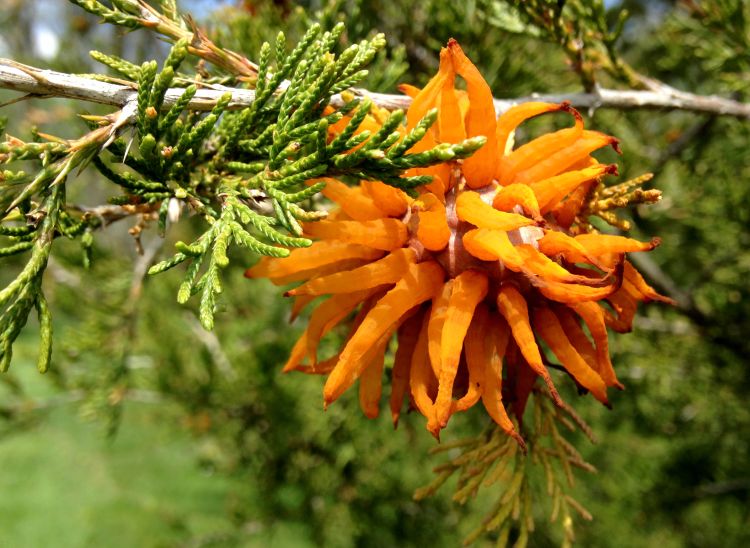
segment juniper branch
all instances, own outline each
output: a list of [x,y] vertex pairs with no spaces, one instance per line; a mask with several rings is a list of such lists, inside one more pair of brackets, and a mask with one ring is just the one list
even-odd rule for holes
[[[640,109],[654,109],[677,110],[728,116],[750,120],[750,104],[715,95],[703,95],[686,92],[653,80],[648,80],[651,90],[623,90],[598,87],[587,93],[534,94],[510,99],[495,99],[495,110],[499,114],[518,104],[533,101],[562,102],[566,101],[576,108],[595,109],[599,108],[629,110]],[[121,107],[135,100],[138,94],[134,87],[98,81],[87,77],[57,72],[24,65],[8,59],[0,58],[0,88],[9,89],[25,93],[32,97],[63,97]],[[255,100],[255,90],[215,86],[215,89],[199,89],[185,107],[189,110],[202,111],[211,110],[223,94],[230,93],[232,97],[227,107],[228,111],[248,108]],[[407,109],[411,103],[411,98],[399,95],[374,93],[364,89],[353,88],[354,95],[368,98],[377,106],[388,110]],[[172,107],[184,93],[184,88],[168,88],[164,96],[164,107]],[[330,101],[331,106],[340,107],[347,103],[341,94],[335,94]]]
[[[108,210],[112,219],[147,211],[134,228],[136,236],[147,222],[158,216],[160,233],[164,231],[171,204],[186,202],[207,221],[208,229],[191,244],[178,243],[175,255],[150,270],[157,274],[187,261],[188,267],[177,300],[184,304],[192,294],[200,293],[200,322],[210,330],[217,295],[221,293],[220,271],[229,264],[228,249],[232,243],[261,255],[286,256],[289,248],[309,246],[312,242],[303,237],[303,223],[317,220],[327,215],[301,207],[323,189],[325,182],[307,183],[313,178],[339,176],[380,180],[412,193],[415,186],[429,182],[429,177],[404,177],[405,170],[468,157],[485,142],[479,137],[417,153],[407,152],[437,118],[432,111],[411,133],[402,136],[403,110],[388,115],[373,110],[371,101],[336,94],[365,77],[364,67],[385,44],[382,34],[358,43],[337,57],[332,50],[344,29],[341,23],[328,33],[314,24],[288,56],[277,42],[273,74],[269,43],[262,48],[259,82],[254,93],[228,89],[217,98],[200,103],[205,91],[194,87],[170,89],[176,71],[189,50],[187,39],[177,39],[160,73],[156,61],[145,61],[139,68],[129,64],[126,71],[137,77],[137,85],[113,84],[69,75],[76,83],[72,92],[56,73],[16,64],[8,69],[18,90],[29,84],[45,87],[38,95],[80,96],[109,103],[125,102],[118,114],[83,118],[97,129],[75,142],[46,136],[50,143],[26,143],[12,137],[0,145],[0,163],[43,157],[42,168],[33,180],[22,172],[4,171],[5,184],[0,189],[0,212],[4,221],[21,221],[20,207],[59,182],[75,167],[92,163],[99,172],[124,193],[109,200],[118,210]],[[58,233],[72,238],[83,234],[84,263],[88,262],[92,230],[109,222],[88,212],[76,219],[63,211]],[[140,4],[119,2],[116,14],[98,2],[86,2],[87,7],[101,11],[102,18],[123,18]],[[30,245],[20,235],[8,234],[13,243],[2,251],[7,255],[24,252]],[[384,120],[382,129],[373,134],[360,128],[370,115]],[[345,127],[329,145],[329,126],[347,117]],[[117,135],[127,122],[135,127],[129,142]],[[259,200],[270,201],[271,212],[253,212]],[[233,92],[251,94],[253,101],[234,101]],[[326,112],[333,96],[342,104],[338,111]],[[223,114],[232,103],[244,107],[239,114]],[[24,227],[5,226],[6,234]],[[107,66],[121,63],[107,58]],[[202,115],[203,107],[211,107],[208,115]]]

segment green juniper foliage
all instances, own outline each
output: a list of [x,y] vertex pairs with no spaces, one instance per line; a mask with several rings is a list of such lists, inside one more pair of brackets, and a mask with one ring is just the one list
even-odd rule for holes
[[[178,100],[168,109],[163,102],[189,52],[189,39],[178,37],[161,67],[153,60],[137,66],[115,57],[95,52],[91,55],[138,85],[135,132],[119,135],[112,117],[89,118],[102,125],[78,140],[24,143],[12,138],[0,145],[3,163],[12,168],[17,161],[41,158],[36,175],[10,169],[3,174],[2,203],[3,233],[11,243],[0,251],[5,256],[33,249],[31,259],[17,279],[2,292],[3,315],[0,324],[3,370],[10,364],[11,348],[33,306],[37,308],[43,328],[39,370],[48,368],[51,340],[49,314],[41,289],[41,280],[54,237],[59,234],[71,238],[81,236],[84,249],[91,248],[92,230],[102,225],[100,217],[68,211],[64,185],[73,170],[92,165],[121,192],[109,200],[126,214],[139,213],[144,222],[155,217],[163,233],[171,206],[179,210],[184,206],[205,219],[206,231],[189,244],[178,242],[174,256],[151,267],[150,274],[162,273],[184,262],[188,264],[177,298],[181,304],[200,292],[200,321],[207,330],[213,327],[217,295],[222,292],[220,271],[229,265],[228,248],[234,244],[260,255],[285,257],[291,248],[309,246],[312,241],[302,236],[302,223],[325,218],[326,212],[310,209],[310,203],[326,183],[305,184],[311,179],[335,176],[350,180],[375,179],[408,191],[429,181],[428,176],[404,177],[405,170],[468,156],[485,142],[481,137],[411,155],[408,151],[437,119],[432,111],[410,133],[402,135],[403,112],[392,112],[377,133],[357,130],[373,108],[370,100],[351,97],[340,109],[327,113],[331,98],[353,87],[367,75],[366,67],[386,42],[380,34],[335,53],[345,25],[338,23],[329,32],[314,23],[289,54],[284,34],[279,32],[274,45],[263,43],[253,83],[255,100],[239,111],[226,112],[233,95],[224,93],[207,115],[189,109],[199,83],[187,85]],[[83,8],[111,23],[134,28],[145,24],[139,16],[144,8],[138,2],[115,2],[112,9],[99,2],[77,2]],[[329,126],[347,116],[347,126],[329,143]],[[168,22],[175,12],[169,8],[161,14]]]

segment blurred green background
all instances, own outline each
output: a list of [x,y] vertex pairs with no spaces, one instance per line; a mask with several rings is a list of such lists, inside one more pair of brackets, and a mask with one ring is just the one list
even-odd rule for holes
[[[412,491],[429,481],[441,458],[427,453],[434,444],[418,416],[406,416],[395,433],[387,417],[367,422],[351,393],[323,413],[320,378],[280,374],[280,367],[301,326],[287,324],[289,305],[270,284],[245,280],[239,270],[228,275],[214,333],[201,332],[193,310],[175,304],[178,271],[143,281],[133,274],[140,264],[125,226],[114,226],[97,238],[93,269],[83,271],[79,245],[61,241],[45,280],[55,319],[56,341],[52,370],[43,378],[34,371],[36,332],[31,324],[19,341],[11,371],[0,378],[0,546],[457,546],[498,493],[485,492],[464,508],[452,503],[450,485],[427,501],[413,502]],[[651,186],[664,191],[662,203],[632,211],[633,235],[645,239],[658,234],[664,242],[640,267],[655,286],[679,300],[677,308],[651,305],[640,310],[633,334],[612,336],[613,362],[627,390],[612,394],[613,412],[568,391],[566,396],[599,437],[596,446],[576,438],[577,447],[600,473],[580,476],[574,492],[595,518],[575,527],[580,546],[750,546],[750,374],[750,293],[747,282],[750,271],[750,123],[746,120],[685,112],[600,110],[587,114],[587,126],[618,136],[622,140],[621,180],[653,171]],[[454,36],[478,65],[498,97],[581,90],[583,80],[558,40],[523,24],[505,1],[295,2],[282,1],[182,2],[221,44],[255,58],[261,43],[283,28],[292,42],[316,16],[328,24],[343,17],[348,23],[346,41],[353,42],[378,30],[385,32],[390,46],[371,68],[368,89],[393,93],[398,82],[423,84],[436,69],[438,48]],[[615,48],[616,57],[638,72],[687,91],[750,100],[750,5],[739,0],[668,2],[607,2],[607,21],[613,28],[624,7],[632,13]],[[86,53],[95,48],[137,62],[164,55],[166,47],[151,35],[103,26],[64,0],[0,0],[0,55],[36,65],[77,72],[101,71]],[[2,108],[11,134],[26,138],[32,126],[70,138],[85,129],[73,116],[95,106],[37,99]],[[485,419],[478,410],[454,419],[444,438],[448,441],[482,431]],[[71,184],[72,198],[93,206],[105,199],[104,186],[85,176]],[[189,219],[175,228],[163,244],[152,236],[145,238],[146,252],[167,257],[174,243],[194,230]],[[560,533],[546,522],[549,508],[540,507],[532,546],[555,546]],[[593,69],[602,85],[622,86],[625,82],[602,65]],[[527,134],[548,129],[550,121],[530,123]],[[8,262],[0,275],[4,282],[13,270]]]

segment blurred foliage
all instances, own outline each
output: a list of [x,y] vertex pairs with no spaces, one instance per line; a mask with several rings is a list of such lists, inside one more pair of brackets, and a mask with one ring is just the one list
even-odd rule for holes
[[[44,284],[61,341],[44,384],[17,368],[0,378],[0,482],[0,543],[12,545],[96,543],[104,531],[116,537],[125,521],[121,514],[151,504],[113,490],[111,507],[86,493],[102,488],[100,473],[81,473],[81,463],[114,468],[155,505],[172,513],[160,526],[143,510],[127,518],[143,525],[144,532],[122,537],[122,544],[209,546],[265,545],[455,546],[479,524],[502,491],[483,490],[463,508],[450,501],[452,486],[416,503],[410,496],[445,459],[426,456],[434,441],[407,416],[395,434],[385,420],[365,421],[353,398],[345,398],[323,414],[320,379],[280,375],[279,370],[299,328],[287,326],[288,307],[275,288],[242,279],[238,269],[225,273],[224,294],[213,335],[199,330],[196,306],[181,308],[173,302],[178,283],[175,275],[144,281],[138,304],[131,302],[133,288],[139,286],[137,259],[124,228],[113,226],[96,240],[92,270],[80,270],[81,247],[66,241],[54,255]],[[750,184],[750,125],[747,121],[686,113],[598,110],[587,125],[620,137],[623,149],[619,162],[623,179],[654,171],[650,185],[664,192],[662,204],[632,211],[635,236],[661,236],[663,244],[641,268],[652,283],[679,301],[676,308],[652,306],[641,311],[633,334],[612,337],[613,362],[627,390],[612,395],[613,412],[566,394],[599,438],[595,446],[575,437],[576,448],[600,473],[578,478],[574,495],[595,517],[576,526],[576,539],[582,546],[742,546],[750,543],[750,376],[746,365],[750,344]],[[423,84],[436,69],[438,48],[454,36],[483,72],[497,97],[578,90],[594,81],[629,85],[605,60],[685,90],[749,99],[750,8],[743,0],[623,1],[631,12],[618,41],[605,45],[602,36],[616,32],[622,6],[612,5],[586,37],[583,59],[593,60],[586,76],[553,28],[534,20],[518,2],[413,0],[385,3],[350,0],[300,2],[248,0],[204,16],[209,34],[219,43],[257,60],[261,43],[283,29],[294,42],[314,19],[329,27],[347,14],[343,47],[383,31],[389,41],[364,85],[390,93],[398,80]],[[142,30],[124,37],[72,7],[64,6],[66,48],[50,66],[87,72],[85,49],[119,50],[132,61],[144,60],[136,45],[151,40]],[[45,505],[49,537],[29,536],[29,520],[19,510],[49,501],[49,493],[66,494],[70,506],[82,505],[98,523],[92,539],[54,536],[64,508]],[[32,115],[49,132],[70,118],[70,104],[27,102],[3,110],[10,116],[9,133],[18,134]],[[26,8],[1,13],[0,29],[14,57],[33,62],[28,45],[13,38]],[[485,425],[470,412],[447,432],[447,440],[476,436]],[[539,514],[531,546],[557,546],[563,537]],[[190,241],[200,233],[197,221],[175,229],[158,253],[165,258],[176,240]],[[95,419],[101,432],[115,433],[111,442],[95,441],[70,411]],[[35,361],[34,333],[21,336],[17,360]],[[583,2],[534,2],[557,10],[565,22]],[[75,455],[44,475],[48,454],[64,454],[65,447]],[[81,179],[69,199],[90,198]],[[25,479],[39,476],[47,483],[29,491]],[[81,496],[72,499],[70,477],[77,477]],[[159,472],[178,461],[180,474]],[[150,451],[167,439],[159,458]],[[72,39],[75,24],[87,30]]]

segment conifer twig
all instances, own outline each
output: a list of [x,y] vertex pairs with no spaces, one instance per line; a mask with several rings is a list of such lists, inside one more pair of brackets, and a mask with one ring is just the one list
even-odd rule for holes
[[[750,104],[744,103],[715,95],[701,95],[682,91],[662,83],[650,80],[649,90],[621,90],[598,87],[587,93],[535,94],[511,99],[495,99],[495,110],[500,114],[514,105],[531,101],[559,102],[568,101],[576,108],[658,109],[692,111],[750,119]],[[87,77],[36,68],[0,57],[0,88],[9,89],[26,93],[34,97],[65,97],[121,107],[134,101],[138,91],[130,86],[99,81]],[[214,86],[210,89],[199,89],[188,104],[188,109],[203,111],[212,109],[224,93],[231,92],[232,97],[227,109],[240,109],[252,104],[255,99],[254,90]],[[411,102],[408,96],[375,93],[362,89],[355,89],[355,94],[368,97],[378,106],[390,110],[407,109]],[[164,107],[172,106],[183,93],[185,88],[169,88],[164,97]],[[341,107],[345,102],[339,93],[330,100],[332,105]]]

